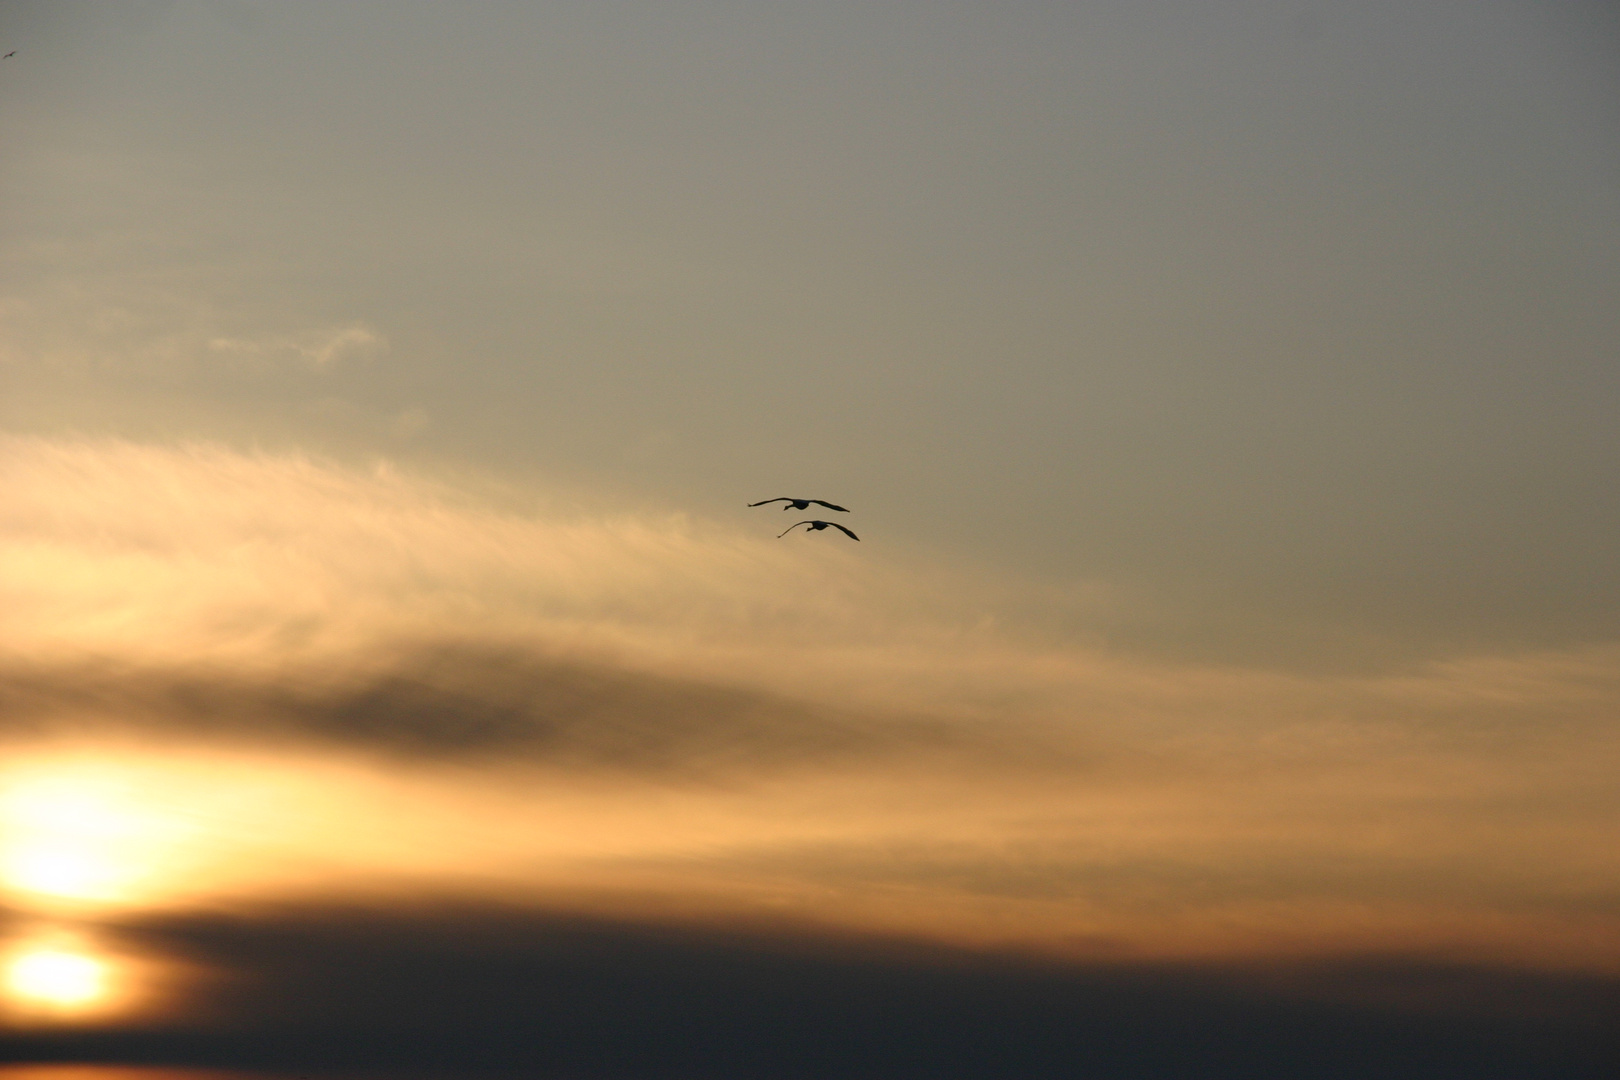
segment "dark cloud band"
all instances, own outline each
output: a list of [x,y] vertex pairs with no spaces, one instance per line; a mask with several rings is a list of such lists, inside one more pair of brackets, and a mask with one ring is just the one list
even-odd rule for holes
[[125,925],[126,943],[180,957],[226,974],[174,1024],[65,1036],[9,1035],[0,1045],[7,1060],[74,1059],[240,1068],[394,1070],[545,1077],[774,1079],[786,1077],[915,1078],[1417,1078],[1599,1078],[1620,1061],[1620,983],[1612,978],[1547,975],[1389,958],[1287,968],[1131,963],[1071,966],[895,940],[838,936],[790,926],[725,928],[637,924],[476,905],[422,906],[408,911],[337,908],[178,916]]
[[262,678],[235,672],[80,663],[0,670],[0,732],[13,737],[109,730],[234,742],[316,742],[362,748],[405,758],[501,759],[663,774],[699,774],[889,756],[898,751],[964,749],[972,740],[959,728],[917,719],[882,718],[798,702],[772,694],[553,658],[508,646],[429,645],[353,658],[344,670],[320,663]]

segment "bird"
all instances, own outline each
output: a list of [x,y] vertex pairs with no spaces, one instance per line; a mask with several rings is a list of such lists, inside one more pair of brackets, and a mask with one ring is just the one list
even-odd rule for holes
[[0,57],[2,59],[9,58],[16,55],[16,50],[13,50]]
[[790,508],[798,510],[805,510],[813,503],[840,512],[849,512],[847,508],[819,499],[805,499],[781,497],[747,505],[752,507],[780,501],[788,504],[781,507],[784,511]]
[[820,531],[830,527],[837,528],[854,540],[859,541],[859,537],[845,526],[832,522],[817,520],[809,520],[796,523],[777,537],[780,538],[801,525],[809,525],[809,531]]

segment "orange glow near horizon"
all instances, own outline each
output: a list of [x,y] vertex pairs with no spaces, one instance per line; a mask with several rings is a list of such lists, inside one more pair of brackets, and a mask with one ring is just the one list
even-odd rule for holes
[[106,964],[82,954],[52,949],[43,949],[24,953],[12,960],[7,972],[6,988],[12,997],[66,1009],[81,1007],[98,999],[105,993]]
[[137,895],[165,852],[183,840],[190,829],[182,815],[138,799],[123,778],[110,770],[67,766],[50,773],[16,776],[0,796],[0,818],[6,840],[0,848],[0,878],[7,890],[41,902],[120,903]]
[[[1120,849],[1192,871],[1236,852],[1296,851],[1298,838],[1287,810],[1298,799],[1338,798],[1347,820],[1342,833],[1318,828],[1313,842],[1356,857],[1361,809],[1349,788],[1248,785],[1236,806],[1220,787],[1200,791],[1097,776],[1086,786],[1019,778],[1016,798],[993,775],[929,773],[779,777],[769,788],[584,782],[556,772],[403,768],[305,754],[121,746],[55,746],[14,755],[0,780],[7,902],[48,924],[92,927],[105,913],[280,903],[312,898],[388,903],[445,891],[629,918],[803,918],[812,923],[1070,956],[1105,941],[1112,956],[1299,956],[1389,946],[1462,948],[1537,964],[1614,970],[1620,946],[1607,924],[1554,911],[1505,913],[1484,897],[1397,904],[1341,895],[1341,882],[1272,871],[1273,895],[1216,897],[1212,903],[1177,903],[1177,879],[1108,892],[1108,876]],[[123,980],[124,962],[101,974],[74,957],[100,958],[102,949],[45,938],[7,949],[4,960],[16,966],[9,996],[66,1017],[73,996],[103,977]],[[972,871],[998,872],[1019,852],[1032,886],[1022,892],[977,889]],[[1436,866],[1457,862],[1443,829],[1419,835]],[[62,862],[27,860],[56,842]],[[1558,849],[1548,849],[1543,862],[1559,867]]]
[[10,1021],[60,1023],[99,1019],[111,1013],[126,1011],[136,1000],[131,978],[136,964],[108,953],[87,934],[57,926],[36,926],[0,950],[0,1014]]

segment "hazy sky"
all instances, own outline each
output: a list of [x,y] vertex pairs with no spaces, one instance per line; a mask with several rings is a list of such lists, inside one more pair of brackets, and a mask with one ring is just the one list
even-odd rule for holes
[[[554,1069],[598,1076],[912,1076],[1298,1076],[1432,1076],[1607,1075],[1595,1034],[1620,1014],[1620,423],[1620,18],[1610,4],[1496,0],[920,2],[20,2],[1,4],[0,165],[0,883],[9,991],[0,1058],[256,1068]],[[778,494],[833,499],[860,538],[778,531],[807,514],[743,506]]]

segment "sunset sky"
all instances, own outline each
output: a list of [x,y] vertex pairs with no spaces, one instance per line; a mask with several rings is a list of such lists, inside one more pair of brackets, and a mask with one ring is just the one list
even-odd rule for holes
[[[1598,0],[567,0],[1,1],[0,152],[0,1080],[477,1076],[626,1080],[1611,1077],[1620,1065],[1620,118],[1620,11]],[[850,512],[749,507],[774,496],[826,498]],[[857,532],[790,532],[821,515]]]

